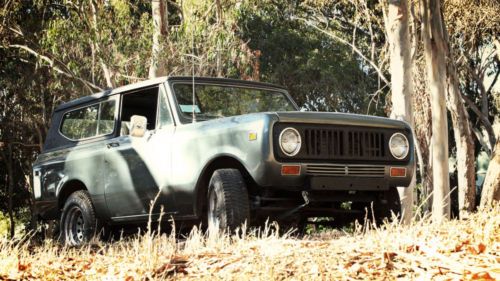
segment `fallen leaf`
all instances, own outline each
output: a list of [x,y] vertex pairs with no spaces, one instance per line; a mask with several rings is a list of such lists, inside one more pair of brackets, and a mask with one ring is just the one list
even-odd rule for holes
[[470,279],[473,280],[482,280],[487,281],[496,280],[495,278],[491,277],[491,275],[487,272],[480,272],[472,275]]
[[397,254],[393,252],[384,252],[383,257],[384,255],[384,259],[391,261],[392,261],[395,256],[397,256]]
[[419,245],[410,245],[406,247],[405,250],[406,253],[418,252],[420,249]]
[[160,276],[165,276],[172,275],[176,273],[182,273],[187,274],[187,273],[186,269],[188,260],[186,258],[182,257],[177,257],[177,256],[172,258],[169,262],[162,265],[162,266],[155,270],[154,275],[155,276],[162,275]]
[[30,264],[23,264],[20,262],[18,262],[18,271],[26,271],[30,266]]
[[483,243],[479,243],[479,244],[472,246],[467,247],[467,252],[471,254],[476,255],[483,253],[485,251],[486,247]]

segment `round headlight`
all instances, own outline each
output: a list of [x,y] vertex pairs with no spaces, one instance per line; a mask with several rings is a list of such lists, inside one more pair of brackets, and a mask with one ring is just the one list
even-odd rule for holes
[[408,140],[404,134],[400,133],[396,133],[391,136],[391,137],[389,141],[389,147],[392,155],[397,159],[403,159],[408,155],[409,151],[409,144]]
[[279,136],[279,141],[280,147],[284,154],[288,156],[292,156],[296,155],[299,151],[301,146],[301,138],[299,133],[296,129],[289,127],[288,127],[281,132]]

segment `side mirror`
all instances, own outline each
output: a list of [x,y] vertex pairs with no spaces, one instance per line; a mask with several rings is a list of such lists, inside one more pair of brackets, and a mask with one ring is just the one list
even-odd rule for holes
[[143,137],[145,134],[147,126],[147,118],[143,116],[137,115],[132,115],[130,121],[130,131],[129,135],[135,137]]

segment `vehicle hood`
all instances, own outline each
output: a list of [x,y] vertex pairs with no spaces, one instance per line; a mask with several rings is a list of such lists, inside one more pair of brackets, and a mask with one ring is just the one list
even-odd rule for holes
[[380,128],[410,129],[409,124],[403,121],[382,117],[365,115],[344,113],[320,112],[276,112],[280,122],[293,123],[303,123],[326,124],[333,124],[353,126],[376,127]]

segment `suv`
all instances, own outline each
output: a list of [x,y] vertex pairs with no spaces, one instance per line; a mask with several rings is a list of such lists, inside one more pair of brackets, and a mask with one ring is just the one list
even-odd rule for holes
[[288,225],[305,222],[308,217],[329,217],[336,221],[363,217],[366,209],[371,210],[370,216],[379,219],[400,213],[400,202],[396,187],[409,185],[414,169],[414,159],[411,129],[407,123],[386,118],[361,115],[319,112],[301,112],[284,88],[266,83],[214,78],[165,77],[126,86],[74,100],[56,107],[44,147],[33,166],[35,209],[38,219],[47,220],[59,219],[62,238],[69,244],[77,245],[89,240],[99,227],[139,223],[165,216],[178,221],[202,223],[217,229],[234,229],[246,221],[257,224],[270,217]]

